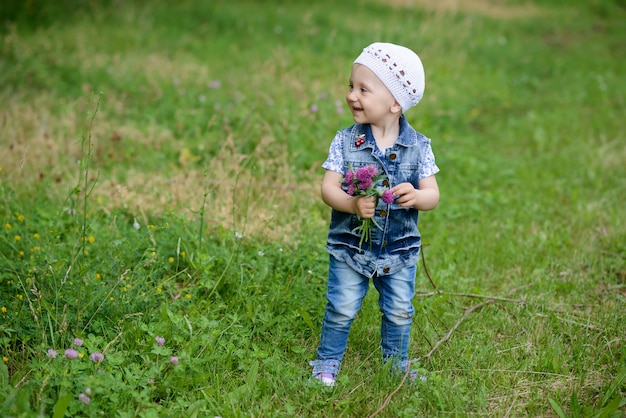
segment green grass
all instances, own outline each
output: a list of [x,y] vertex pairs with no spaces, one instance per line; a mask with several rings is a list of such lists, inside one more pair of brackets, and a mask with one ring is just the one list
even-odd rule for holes
[[[468,1],[266,2],[118,1],[49,3],[35,0],[0,5],[0,249],[0,408],[5,416],[373,416],[625,416],[626,407],[626,208],[625,88],[626,59],[626,8],[623,1]],[[411,353],[427,379],[411,385],[390,377],[379,361],[379,317],[375,292],[369,293],[352,331],[338,387],[329,391],[310,383],[308,362],[314,358],[323,314],[327,259],[324,247],[329,210],[319,198],[320,169],[335,131],[352,123],[343,101],[351,62],[366,44],[380,39],[414,47],[426,65],[427,87],[423,102],[406,114],[410,122],[433,141],[442,198],[436,210],[420,215],[425,259],[431,281],[420,264]],[[74,347],[80,354],[78,359],[64,359],[64,350]],[[88,358],[96,351],[105,354],[100,364]],[[91,397],[88,406],[78,398],[81,393]]]

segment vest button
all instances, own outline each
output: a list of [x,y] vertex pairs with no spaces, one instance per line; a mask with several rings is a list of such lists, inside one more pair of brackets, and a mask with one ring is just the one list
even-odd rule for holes
[[383,180],[382,185],[385,187],[389,187],[390,185],[390,183],[388,179],[384,179],[386,180]]
[[387,216],[387,211],[385,210],[380,210],[379,213],[380,217],[384,217],[383,218]]
[[383,273],[388,273],[390,271],[390,267],[386,267],[383,269]]
[[396,158],[397,157],[395,153],[391,153],[389,156],[389,159],[392,161],[394,161]]

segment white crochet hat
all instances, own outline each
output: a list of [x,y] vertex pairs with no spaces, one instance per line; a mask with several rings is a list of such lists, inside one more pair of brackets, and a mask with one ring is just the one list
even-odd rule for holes
[[418,104],[423,95],[425,86],[425,77],[423,65],[417,54],[405,47],[390,43],[374,43],[364,48],[353,64],[362,64],[370,69],[383,83],[402,107],[403,112]]

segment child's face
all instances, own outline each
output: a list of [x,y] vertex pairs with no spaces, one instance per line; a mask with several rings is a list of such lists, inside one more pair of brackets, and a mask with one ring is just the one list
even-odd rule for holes
[[371,70],[365,66],[358,64],[353,65],[349,84],[350,88],[346,96],[346,101],[352,112],[353,118],[356,123],[366,123],[375,124],[380,123],[390,116],[394,115],[399,112],[401,112],[401,108],[389,90]]

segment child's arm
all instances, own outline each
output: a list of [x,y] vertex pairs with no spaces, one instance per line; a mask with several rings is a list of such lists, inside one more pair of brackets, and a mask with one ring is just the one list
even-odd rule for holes
[[321,188],[322,198],[325,203],[337,211],[359,215],[362,219],[374,217],[375,209],[375,199],[372,197],[356,197],[348,195],[341,187],[343,176],[339,173],[327,169],[324,176]]
[[433,175],[428,177],[424,178],[419,181],[419,188],[415,189],[411,183],[402,183],[397,185],[391,189],[392,193],[396,196],[396,203],[403,207],[407,207],[412,206],[421,211],[426,211],[434,209],[437,205],[439,201],[439,191],[437,182],[435,176]]

